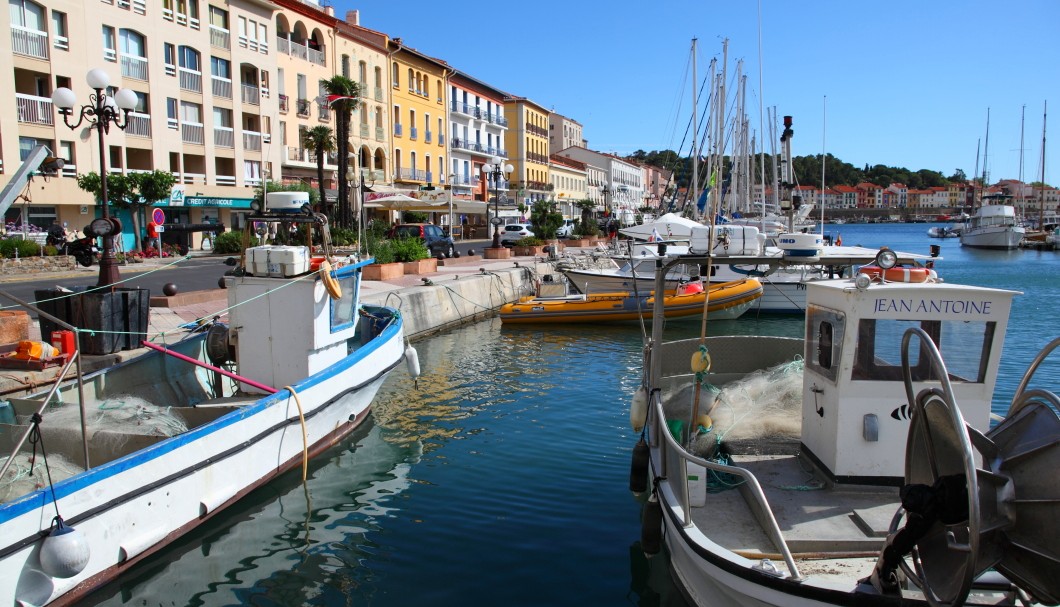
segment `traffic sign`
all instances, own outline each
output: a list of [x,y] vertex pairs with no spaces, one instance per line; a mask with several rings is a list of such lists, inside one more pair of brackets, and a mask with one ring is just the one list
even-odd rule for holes
[[159,208],[155,208],[152,212],[152,221],[156,224],[160,225],[165,223],[165,218],[164,211]]

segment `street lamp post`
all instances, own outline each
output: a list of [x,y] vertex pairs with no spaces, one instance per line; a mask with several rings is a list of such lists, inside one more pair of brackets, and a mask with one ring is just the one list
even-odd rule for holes
[[120,280],[113,245],[113,238],[120,233],[120,222],[110,217],[107,180],[105,134],[109,133],[109,125],[113,124],[123,131],[128,126],[129,114],[137,103],[136,93],[129,89],[121,89],[111,96],[105,93],[110,81],[108,74],[99,67],[88,71],[86,78],[89,87],[95,91],[90,97],[90,104],[81,106],[76,123],[70,123],[77,100],[73,91],[65,87],[57,88],[52,96],[52,100],[68,127],[75,131],[85,120],[97,131],[100,162],[100,198],[102,206],[102,220],[92,221],[91,231],[103,240],[102,254],[97,287],[113,285]]
[[499,217],[499,186],[501,177],[508,179],[515,168],[510,164],[501,165],[502,160],[499,156],[495,156],[491,159],[493,163],[483,165],[482,172],[488,180],[492,179],[494,184],[495,211],[493,220],[494,230],[492,248],[500,248],[500,225],[501,221]]
[[354,152],[349,155],[355,159],[354,164],[347,167],[347,169],[345,177],[351,191],[356,190],[358,234],[358,253],[362,252],[364,228],[364,187],[371,187],[375,185],[374,174],[370,183],[366,183],[365,174],[360,170],[359,157]]

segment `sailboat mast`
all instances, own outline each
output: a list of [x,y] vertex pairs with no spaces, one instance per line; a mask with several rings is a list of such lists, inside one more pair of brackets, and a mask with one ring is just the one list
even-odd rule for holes
[[692,78],[693,82],[692,91],[693,122],[692,135],[692,178],[691,182],[692,188],[691,192],[692,194],[691,200],[693,205],[698,204],[698,167],[699,163],[698,146],[698,140],[699,136],[698,127],[698,115],[699,111],[698,106],[698,82],[696,58],[697,52],[697,39],[693,37],[691,50],[692,54]]
[[980,197],[980,206],[982,206],[982,199],[985,192],[985,188],[987,187],[988,173],[988,153],[989,137],[990,115],[990,108],[988,108],[987,117],[986,133],[984,145],[983,168],[981,188],[982,186],[982,193]]
[[721,186],[723,181],[725,142],[724,144],[726,94],[728,38],[723,41],[723,53],[721,74],[719,84],[719,93],[717,101],[718,112],[717,129],[718,139],[715,145],[717,153],[717,163],[715,171],[711,173],[709,179],[715,179],[715,184],[711,190],[714,203],[709,209],[713,215],[720,207]]
[[820,227],[822,238],[824,234],[824,227],[825,219],[824,204],[826,188],[825,182],[826,160],[826,127],[827,105],[827,96],[824,96],[823,103],[822,128],[822,148],[821,171],[820,207],[821,223]]
[[[761,0],[758,0],[758,43],[759,65],[759,109],[760,127],[759,131],[762,138],[766,137],[766,133],[764,127],[764,99],[763,76],[762,35]],[[759,165],[760,167],[760,177],[762,185],[761,198],[761,216],[764,218],[765,213],[766,195],[765,160],[765,147],[764,140],[761,150]]]
[[1045,179],[1045,166],[1046,156],[1045,156],[1047,105],[1046,100],[1043,110],[1043,129],[1041,153],[1041,182],[1039,188],[1039,213],[1038,230],[1044,230],[1044,201]]
[[1019,175],[1018,180],[1020,183],[1020,220],[1022,221],[1026,214],[1025,205],[1025,193],[1023,179],[1024,151],[1024,137],[1025,113],[1026,103],[1021,108],[1021,135],[1019,155]]

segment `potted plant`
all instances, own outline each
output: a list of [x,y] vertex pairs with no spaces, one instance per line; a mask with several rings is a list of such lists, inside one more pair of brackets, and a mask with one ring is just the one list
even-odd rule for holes
[[535,256],[544,253],[545,241],[535,236],[531,237],[526,237],[519,240],[514,243],[512,249],[513,254],[517,256]]
[[421,238],[400,238],[391,241],[393,247],[395,260],[402,263],[404,274],[424,274],[437,271],[437,259],[432,257],[429,250]]
[[404,264],[395,260],[394,246],[391,241],[382,239],[372,242],[368,250],[368,255],[374,258],[374,263],[365,266],[362,270],[362,279],[367,280],[390,280],[404,276]]
[[549,246],[553,246],[553,251],[557,253],[561,247],[558,240],[557,231],[564,223],[563,215],[557,210],[557,203],[553,200],[539,200],[534,202],[531,212],[530,221],[534,235],[545,240]]
[[575,228],[574,233],[577,238],[578,245],[574,244],[574,238],[568,243],[572,246],[589,246],[595,243],[599,234],[599,229],[592,215],[597,203],[590,199],[584,199],[574,203],[581,211],[581,216]]

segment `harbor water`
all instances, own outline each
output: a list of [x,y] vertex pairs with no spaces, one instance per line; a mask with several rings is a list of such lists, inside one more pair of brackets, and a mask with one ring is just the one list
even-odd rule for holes
[[[640,376],[642,333],[640,325],[506,327],[493,318],[415,343],[424,373],[415,381],[401,367],[392,374],[377,400],[370,423],[311,464],[305,485],[298,470],[247,496],[232,509],[163,550],[90,597],[89,605],[320,605],[395,606],[686,605],[672,583],[665,554],[647,560],[639,548],[641,502],[628,491],[630,453],[637,436],[629,426],[629,397]],[[1003,414],[1026,365],[1049,340],[1060,334],[1060,254],[1047,251],[982,251],[962,248],[957,240],[928,238],[929,224],[827,225],[826,233],[842,236],[843,243],[927,253],[931,244],[941,245],[941,259],[935,268],[946,281],[1018,290],[1009,326],[993,411]],[[737,320],[708,323],[709,334],[802,335],[802,317],[756,315],[752,312]],[[1040,371],[1032,385],[1060,390],[1060,353]],[[697,336],[700,325],[693,320],[683,328]]]

